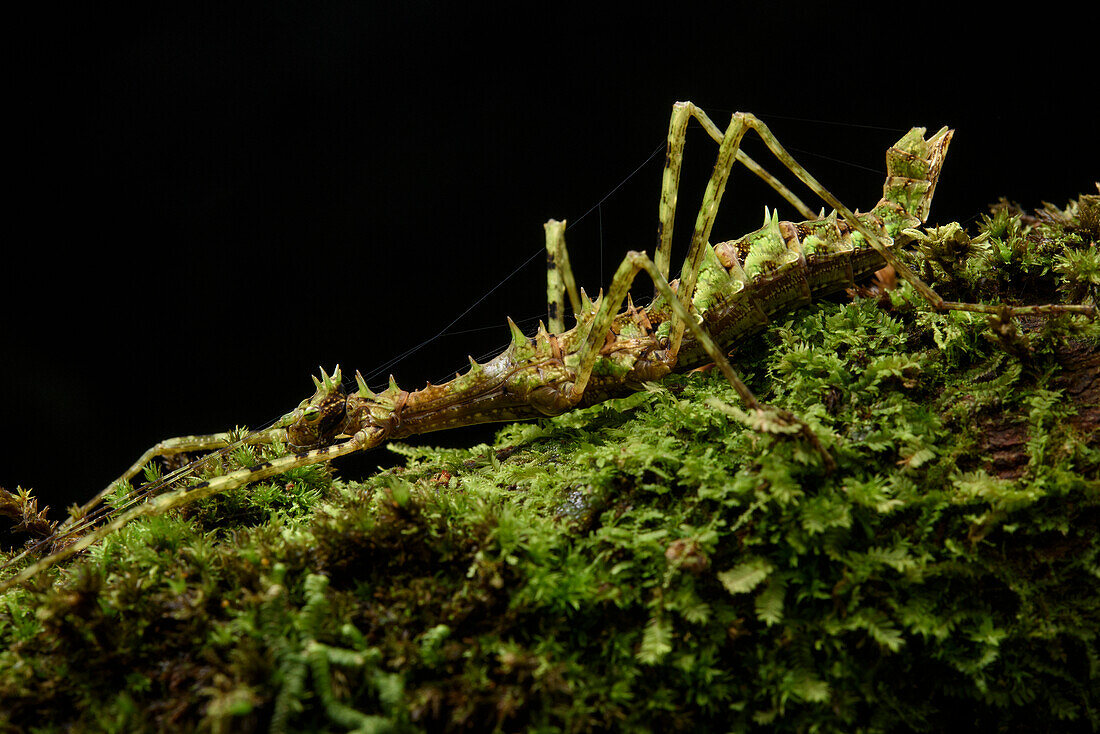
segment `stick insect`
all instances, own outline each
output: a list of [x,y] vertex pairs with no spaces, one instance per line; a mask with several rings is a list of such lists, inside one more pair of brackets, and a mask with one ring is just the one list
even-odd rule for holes
[[[228,433],[165,440],[148,451],[119,478],[127,482],[155,457],[201,451],[222,454],[242,444],[287,445],[293,452],[211,479],[163,492],[194,469],[193,463],[142,488],[112,518],[102,504],[110,486],[73,512],[55,534],[9,562],[5,568],[50,545],[53,551],[0,583],[0,593],[71,556],[132,521],[285,472],[376,447],[389,440],[471,424],[552,416],[626,394],[670,373],[714,363],[747,407],[746,422],[756,430],[806,441],[814,448],[824,472],[833,470],[834,460],[806,423],[794,415],[762,403],[741,380],[725,352],[775,319],[826,295],[848,288],[887,264],[936,311],[968,311],[1006,318],[1027,314],[1080,314],[1095,317],[1095,305],[1008,306],[946,301],[916,275],[895,253],[895,239],[903,230],[925,223],[953,131],[945,127],[926,138],[924,128],[912,128],[886,153],[887,174],[882,198],[867,214],[848,209],[789,154],[764,123],[749,113],[734,113],[724,131],[690,101],[675,104],[670,119],[658,217],[658,241],[653,259],[644,252],[628,251],[606,292],[592,302],[575,284],[564,239],[565,222],[546,222],[548,322],[531,338],[508,319],[512,342],[501,355],[482,365],[471,359],[469,370],[446,383],[408,392],[392,379],[384,392],[372,392],[359,372],[354,390],[346,393],[340,369],[314,378],[316,392],[271,427],[236,440]],[[764,180],[806,219],[801,222],[781,221],[766,209],[764,226],[738,239],[710,244],[712,227],[733,166],[739,163]],[[697,214],[689,248],[678,279],[670,281],[671,245],[687,125],[694,118],[718,145],[718,153]],[[752,130],[780,162],[834,211],[817,215],[793,193],[741,150],[741,140]],[[628,290],[643,271],[655,286],[655,299],[644,308],[634,306]],[[577,324],[566,330],[564,318],[567,295]]]

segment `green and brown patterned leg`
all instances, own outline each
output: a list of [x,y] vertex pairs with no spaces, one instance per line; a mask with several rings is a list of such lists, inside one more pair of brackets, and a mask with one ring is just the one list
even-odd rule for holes
[[[8,566],[49,544],[72,540],[67,544],[55,545],[53,551],[10,578],[0,581],[0,594],[85,549],[138,518],[161,515],[168,511],[216,494],[284,473],[293,469],[335,459],[378,444],[377,435],[361,432],[349,440],[321,448],[279,457],[252,467],[242,469],[155,497],[145,502],[129,504],[99,527],[63,530],[59,529],[51,538],[38,544],[9,561]],[[84,529],[89,531],[78,536]]]
[[[710,137],[721,146],[730,138],[730,128],[724,132],[700,109],[690,102],[676,102],[670,120],[665,167],[663,173],[659,215],[658,246],[654,259],[660,273],[668,281],[670,272],[671,245],[680,177],[688,123],[693,116]],[[814,219],[818,216],[793,193],[740,149],[738,143],[743,132],[737,135],[729,152],[731,166],[735,159],[767,183],[797,210],[805,219]]]
[[[669,281],[670,252],[687,126],[692,116],[698,121],[709,136],[721,145],[727,137],[703,111],[690,102],[678,102],[674,106],[670,121],[659,211],[658,245],[655,259],[659,272]],[[548,325],[550,333],[561,333],[564,329],[564,296],[568,293],[573,313],[579,313],[582,304],[572,271],[564,237],[565,221],[550,220],[544,226],[546,232]],[[730,164],[735,161],[743,165],[773,188],[806,219],[813,219],[818,216],[783,184],[741,150],[734,140],[729,150]]]
[[[900,277],[912,285],[935,310],[941,312],[954,310],[984,313],[1002,318],[1030,314],[1082,314],[1095,317],[1097,313],[1096,307],[1092,305],[1070,305],[1056,304],[1025,306],[1013,306],[967,303],[946,301],[912,271],[877,233],[873,231],[826,189],[800,164],[788,153],[765,124],[749,113],[735,113],[734,118],[740,124],[754,130],[778,159],[819,197],[833,207],[850,227],[864,237],[867,241],[895,270]],[[927,215],[926,207],[921,213],[922,222]]]
[[[286,432],[277,427],[269,430],[255,432],[242,438],[230,433],[184,436],[167,439],[151,447],[118,478],[81,506],[75,506],[70,508],[68,517],[59,528],[59,532],[69,532],[82,523],[120,483],[130,481],[152,461],[157,458],[165,458],[190,453],[207,453],[224,450],[239,445],[254,445],[269,444],[278,439]],[[165,479],[170,482],[175,472],[166,475]]]
[[[831,456],[808,426],[793,414],[761,403],[739,377],[723,352],[697,320],[685,309],[656,265],[644,252],[630,251],[617,270],[608,291],[591,323],[590,330],[580,354],[580,361],[570,397],[574,403],[579,402],[587,385],[611,324],[638,273],[644,270],[655,285],[657,292],[667,300],[673,311],[675,321],[683,325],[700,344],[741,398],[751,413],[740,419],[755,430],[777,434],[800,434],[812,445],[822,458],[826,471],[833,471],[836,465]],[[676,365],[676,354],[670,349],[666,357],[670,369]]]
[[544,224],[547,255],[547,286],[548,326],[551,334],[560,334],[564,332],[564,294],[568,292],[573,313],[579,313],[581,309],[581,301],[569,260],[564,234],[566,222],[551,219]]
[[[714,220],[732,167],[737,158],[738,146],[748,126],[736,114],[722,137],[716,162],[698,213],[691,245],[680,275],[679,286],[674,294],[660,264],[651,260],[645,253],[631,251],[618,268],[607,293],[591,323],[588,335],[581,350],[578,370],[573,385],[571,399],[576,403],[581,399],[609,330],[637,274],[644,269],[660,294],[665,297],[674,311],[667,358],[670,369],[675,366],[684,331],[689,330],[722,372],[754,416],[751,422],[755,429],[776,433],[801,433],[812,443],[822,456],[827,468],[831,470],[835,465],[831,457],[804,422],[789,413],[763,405],[736,374],[725,355],[691,314],[692,298]],[[665,248],[665,227],[670,226],[675,211],[676,191],[670,189],[678,184],[678,175],[668,175],[668,166],[662,187],[662,239],[659,247]],[[670,132],[670,150],[682,148],[683,126],[676,124],[678,114],[685,117],[695,107],[684,105],[673,112],[675,140]]]

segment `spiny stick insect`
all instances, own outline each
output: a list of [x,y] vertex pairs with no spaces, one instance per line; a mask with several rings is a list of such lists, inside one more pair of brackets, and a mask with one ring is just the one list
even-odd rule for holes
[[[551,416],[626,394],[673,372],[715,363],[749,410],[739,415],[755,430],[809,442],[827,473],[834,468],[833,459],[804,421],[788,412],[763,404],[739,378],[725,352],[773,320],[821,297],[848,288],[888,264],[937,311],[969,311],[1007,318],[1027,314],[1097,314],[1094,305],[1008,306],[945,301],[904,264],[893,248],[899,232],[925,222],[953,131],[945,127],[926,139],[924,128],[912,128],[886,153],[887,175],[882,198],[868,213],[858,214],[844,206],[786,151],[765,124],[749,113],[735,113],[724,131],[691,102],[674,104],[670,122],[659,209],[658,246],[652,259],[644,252],[628,251],[606,292],[592,302],[575,285],[564,240],[565,223],[552,220],[545,225],[548,260],[548,327],[541,325],[532,339],[508,319],[512,342],[501,355],[482,365],[471,359],[469,371],[444,384],[413,391],[402,390],[391,377],[388,389],[375,394],[357,372],[357,390],[346,395],[339,369],[315,379],[316,393],[271,427],[236,440],[229,434],[173,438],[152,447],[119,478],[127,482],[155,457],[202,450],[221,455],[244,444],[289,445],[295,452],[188,486],[160,492],[192,471],[197,461],[141,488],[111,517],[102,502],[110,487],[73,511],[56,533],[5,564],[7,570],[28,555],[50,547],[53,551],[0,583],[1,593],[82,550],[139,517],[163,513],[194,501],[305,466],[376,447],[388,440],[465,425]],[[710,245],[711,229],[734,163],[741,163],[779,192],[807,220],[789,223],[766,211],[763,227],[738,239]],[[687,125],[693,117],[719,146],[679,279],[669,281],[672,238]],[[834,211],[818,215],[740,149],[741,140],[751,129],[778,160]],[[634,307],[628,290],[642,271],[655,284],[655,298],[646,308]],[[567,331],[563,318],[566,294],[578,323]]]

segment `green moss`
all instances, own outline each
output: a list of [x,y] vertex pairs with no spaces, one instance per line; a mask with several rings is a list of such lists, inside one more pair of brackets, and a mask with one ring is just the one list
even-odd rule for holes
[[[838,470],[824,475],[817,452],[797,439],[756,433],[729,416],[738,399],[717,372],[676,375],[633,396],[549,420],[505,427],[494,445],[447,451],[393,445],[409,464],[353,483],[317,467],[206,501],[180,514],[135,522],[60,571],[0,598],[0,730],[215,731],[596,731],[791,731],[1094,730],[1100,727],[1100,480],[1098,328],[1079,319],[1023,320],[1014,336],[971,314],[932,315],[908,286],[878,297],[816,304],[775,325],[735,355],[738,368],[761,398],[804,417],[836,460]],[[1090,298],[1095,246],[1079,216],[1097,197],[1037,220],[1003,209],[984,221],[981,238],[946,229],[925,232],[918,243],[934,285],[948,296],[1037,303],[1074,294]],[[36,517],[27,497],[8,495],[12,518]]]

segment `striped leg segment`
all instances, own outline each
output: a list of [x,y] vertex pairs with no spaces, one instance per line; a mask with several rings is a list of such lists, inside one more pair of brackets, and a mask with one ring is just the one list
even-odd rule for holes
[[[808,220],[818,216],[782,183],[739,148],[738,143],[742,134],[740,123],[724,132],[700,109],[690,102],[678,102],[674,106],[670,121],[659,208],[658,241],[655,262],[658,272],[668,281],[670,274],[671,246],[687,127],[691,118],[695,118],[711,138],[721,146],[725,145],[726,161],[721,154],[715,170],[721,165],[723,170],[720,183],[712,175],[712,183],[719,187],[705,228],[707,233],[727,178],[735,160],[763,180]],[[550,220],[546,224],[548,325],[551,334],[564,332],[564,297],[567,292],[573,312],[578,314],[582,304],[572,271],[564,237],[565,221]],[[698,237],[700,226],[697,222],[695,241],[706,242]]]
[[548,324],[550,333],[559,334],[565,331],[564,322],[564,294],[568,293],[573,314],[581,311],[581,301],[569,260],[564,234],[566,227],[566,221],[550,220],[544,224],[547,255],[547,286]]
[[[850,227],[864,237],[867,241],[895,270],[900,277],[910,283],[935,310],[940,312],[953,310],[977,312],[995,315],[999,317],[1032,314],[1067,314],[1072,313],[1096,316],[1096,307],[1092,305],[1072,305],[1056,304],[1025,306],[1011,306],[954,302],[944,300],[901,260],[879,233],[874,232],[849,209],[819,183],[808,171],[791,156],[765,124],[749,113],[735,113],[734,118],[755,131],[778,159],[820,198],[829,204]],[[937,169],[932,174],[931,186],[924,195],[916,213],[921,222],[928,216],[928,206],[938,173]],[[940,133],[943,151],[950,139],[950,132],[945,130]],[[937,167],[941,161],[935,161]]]

